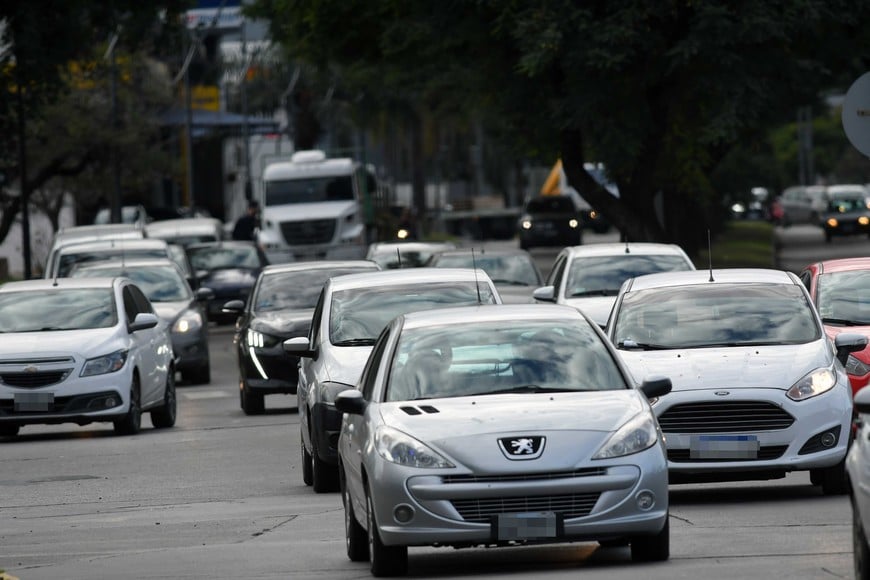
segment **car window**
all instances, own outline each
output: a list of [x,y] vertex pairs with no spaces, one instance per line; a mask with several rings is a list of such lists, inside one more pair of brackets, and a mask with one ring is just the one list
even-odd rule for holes
[[692,270],[693,266],[680,255],[656,255],[622,254],[614,256],[591,257],[574,259],[571,264],[565,289],[565,298],[603,295],[616,296],[625,280],[642,275],[660,272]]
[[231,268],[260,268],[262,265],[255,246],[219,246],[204,248],[187,248],[189,258],[194,269],[210,271]]
[[849,271],[820,275],[817,281],[817,301],[819,314],[823,320],[845,321],[853,325],[870,325],[870,271]]
[[132,323],[139,311],[139,308],[130,286],[125,286],[122,291],[125,311],[128,323]]
[[856,197],[854,198],[840,198],[829,201],[828,204],[827,211],[831,213],[844,213],[860,211],[865,211],[868,209],[868,205],[866,201],[863,197]]
[[540,284],[539,275],[531,259],[523,255],[505,256],[497,256],[482,254],[472,256],[470,252],[466,254],[459,254],[441,255],[436,257],[433,266],[444,268],[468,268],[477,267],[486,272],[495,284],[510,284],[534,286]]
[[366,400],[372,400],[373,393],[378,373],[386,346],[389,341],[390,331],[390,327],[385,327],[378,339],[375,347],[369,357],[362,373],[361,388],[363,396]]
[[134,285],[127,286],[128,287],[136,303],[138,312],[143,313],[154,313],[151,303],[141,290],[141,289]]
[[10,292],[0,294],[0,333],[29,332],[107,328],[117,324],[118,318],[112,288],[89,288],[87,289],[65,289]]
[[120,265],[115,268],[96,267],[92,268],[76,268],[72,273],[72,277],[84,277],[123,276],[129,278],[141,289],[151,302],[189,301],[193,296],[188,285],[175,268],[170,266],[165,267],[157,266],[135,266],[125,267]]
[[500,322],[488,322],[472,325],[448,325],[407,330],[402,332],[393,357],[389,385],[384,400],[396,401],[445,397],[480,396],[517,390],[523,392],[536,389],[555,391],[595,391],[625,389],[629,387],[612,355],[599,335],[585,322],[557,320],[519,321],[508,326]]
[[567,258],[564,254],[558,257],[547,278],[546,285],[555,287],[557,292],[561,283]]
[[254,312],[268,312],[282,310],[291,310],[310,309],[314,308],[323,287],[329,278],[342,275],[376,270],[373,264],[371,268],[325,268],[302,271],[269,273],[262,276],[252,303]]
[[320,328],[322,321],[325,296],[326,293],[325,286],[320,292],[315,308],[309,333],[309,343],[312,347],[316,347],[320,341]]
[[526,206],[526,213],[576,213],[576,209],[572,200],[567,196],[543,196],[529,200]]
[[110,249],[86,251],[76,251],[71,249],[61,253],[57,266],[57,277],[68,277],[75,264],[92,263],[100,261],[117,260],[128,258],[144,259],[151,258],[166,258],[168,254],[166,248],[129,248],[115,247]]
[[791,344],[802,344],[821,338],[822,332],[802,288],[793,285],[751,284],[717,284],[707,286],[691,286],[659,288],[625,293],[615,317],[614,342],[618,347],[633,348],[632,343],[667,348],[694,348],[716,346]]

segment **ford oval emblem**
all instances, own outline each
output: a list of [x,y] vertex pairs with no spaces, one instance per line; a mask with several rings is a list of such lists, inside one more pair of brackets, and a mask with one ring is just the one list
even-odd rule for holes
[[717,396],[727,396],[731,393],[728,391],[717,391],[713,393]]

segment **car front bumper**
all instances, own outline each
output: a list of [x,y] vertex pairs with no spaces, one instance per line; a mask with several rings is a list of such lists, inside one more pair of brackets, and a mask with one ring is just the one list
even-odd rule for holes
[[282,343],[287,337],[283,337],[276,346],[257,348],[247,345],[243,340],[239,347],[239,354],[241,373],[247,387],[253,391],[265,394],[296,394],[298,385],[298,371],[299,357],[289,355],[283,350]]
[[180,371],[199,368],[204,365],[208,365],[210,361],[209,357],[208,340],[207,335],[201,332],[195,333],[180,333],[172,332],[171,338],[174,354],[176,358],[176,370]]

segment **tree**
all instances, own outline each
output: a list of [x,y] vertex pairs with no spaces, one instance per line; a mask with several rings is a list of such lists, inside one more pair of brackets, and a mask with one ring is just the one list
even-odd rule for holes
[[[345,0],[337,3],[314,0],[256,0],[254,13],[270,20],[273,38],[283,43],[293,56],[340,76],[349,85],[431,109],[462,109],[496,120],[524,150],[559,152],[569,181],[631,240],[676,241],[691,251],[706,241],[706,229],[718,223],[719,196],[709,177],[733,147],[763,134],[766,129],[791,117],[797,105],[816,103],[821,89],[839,85],[867,65],[866,42],[865,22],[870,11],[867,1],[789,0],[723,3],[676,0],[523,1],[451,0],[436,3],[399,0]],[[583,170],[583,161],[602,161],[621,191],[618,200],[607,193]]]

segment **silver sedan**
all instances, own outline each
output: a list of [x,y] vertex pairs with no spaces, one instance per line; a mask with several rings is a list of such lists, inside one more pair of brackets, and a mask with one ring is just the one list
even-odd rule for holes
[[334,405],[345,414],[338,446],[348,555],[354,561],[370,560],[374,576],[406,573],[409,546],[495,546],[592,540],[629,544],[634,561],[665,560],[669,557],[667,464],[662,436],[647,398],[662,396],[671,390],[668,378],[646,381],[638,390],[597,325],[567,305],[468,306],[397,316],[379,337],[361,377],[360,388],[340,392]]

